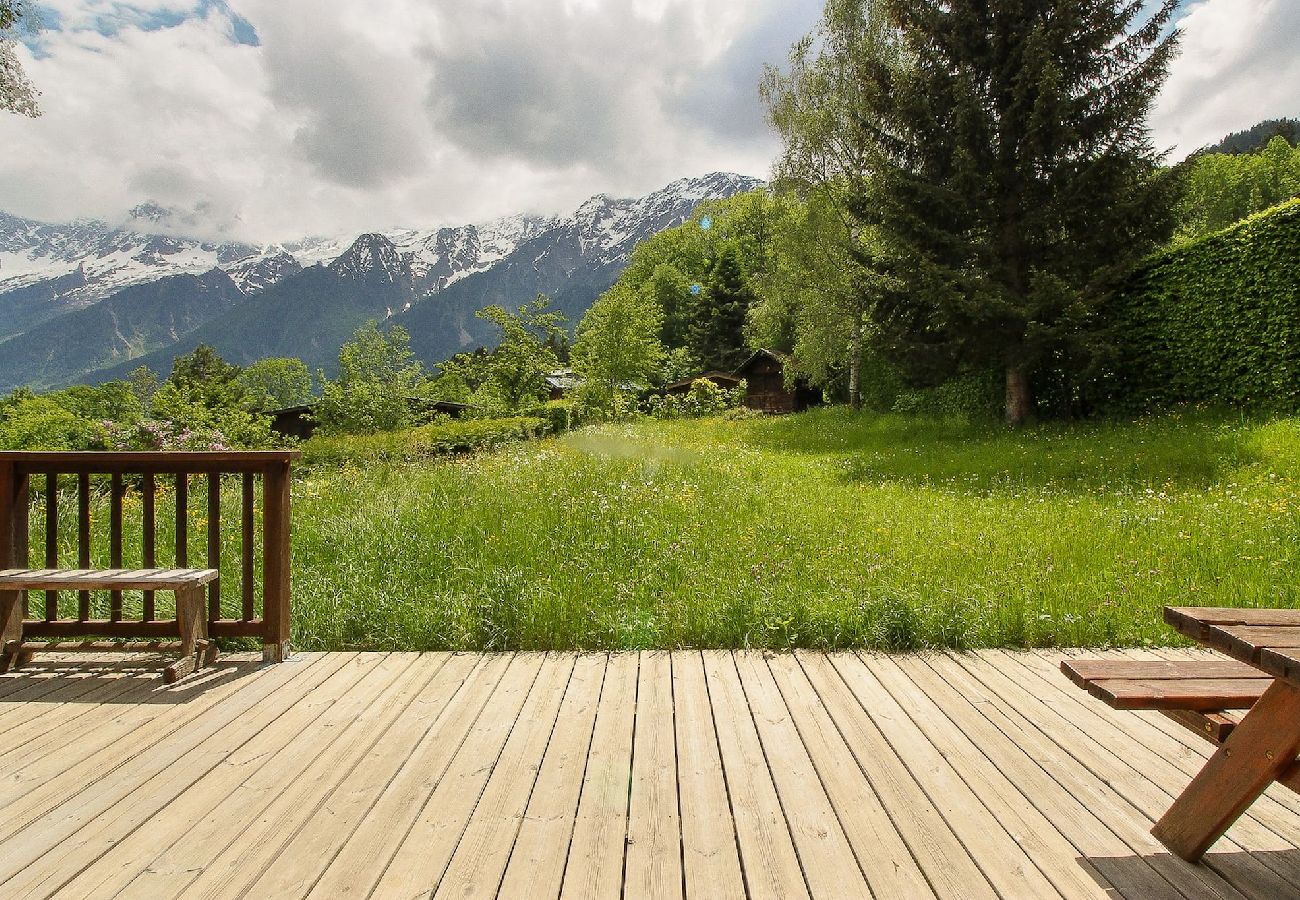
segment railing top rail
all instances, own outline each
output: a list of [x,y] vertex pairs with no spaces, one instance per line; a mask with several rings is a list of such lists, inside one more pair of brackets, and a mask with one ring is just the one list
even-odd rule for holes
[[0,451],[0,463],[13,463],[30,472],[91,472],[96,473],[131,472],[258,472],[274,466],[288,464],[301,458],[301,452],[294,450],[272,450],[268,451]]

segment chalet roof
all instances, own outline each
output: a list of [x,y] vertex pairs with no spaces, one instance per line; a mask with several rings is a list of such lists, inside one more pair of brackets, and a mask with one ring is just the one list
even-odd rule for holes
[[779,352],[766,349],[758,349],[734,371],[734,375],[740,377],[757,362],[765,358],[776,362],[783,367],[789,359],[789,355]]
[[547,386],[554,389],[568,390],[576,387],[582,383],[582,377],[570,369],[554,370],[547,374],[544,379]]

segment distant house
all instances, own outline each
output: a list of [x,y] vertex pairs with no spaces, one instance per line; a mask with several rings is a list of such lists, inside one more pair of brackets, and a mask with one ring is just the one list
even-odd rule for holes
[[708,380],[718,387],[727,390],[732,390],[738,387],[742,378],[733,374],[717,371],[711,371],[679,380],[663,386],[653,393],[664,395],[672,394],[683,395],[689,393],[692,385],[698,379]]
[[580,385],[582,381],[582,377],[571,369],[560,369],[548,373],[544,378],[550,401],[564,399],[568,393]]
[[769,413],[785,413],[798,412],[823,402],[821,392],[810,387],[803,378],[796,379],[791,387],[787,387],[784,370],[788,356],[764,348],[754,352],[733,374],[736,378],[745,380],[747,384],[745,405],[749,408]]
[[[317,403],[308,403],[266,412],[271,419],[271,429],[279,434],[305,440],[311,437],[319,423],[313,418]],[[408,399],[408,403],[413,413],[419,416],[428,416],[434,414],[444,414],[456,419],[472,408],[469,404],[413,397]]]

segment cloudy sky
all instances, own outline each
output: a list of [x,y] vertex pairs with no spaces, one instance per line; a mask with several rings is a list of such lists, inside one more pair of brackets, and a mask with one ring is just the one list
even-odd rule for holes
[[[87,215],[120,222],[129,208],[147,199],[187,212],[204,233],[260,241],[379,228],[457,224],[523,211],[564,212],[592,194],[641,195],[678,177],[725,170],[765,177],[778,145],[765,124],[756,87],[764,62],[782,62],[791,43],[814,26],[822,0],[383,0],[364,4],[322,0],[43,0],[44,31],[19,50],[29,75],[43,92],[41,119],[0,115],[0,210],[54,222]],[[1183,47],[1152,123],[1158,143],[1180,155],[1263,118],[1300,115],[1300,3],[1295,0],[1187,0],[1182,11]]]

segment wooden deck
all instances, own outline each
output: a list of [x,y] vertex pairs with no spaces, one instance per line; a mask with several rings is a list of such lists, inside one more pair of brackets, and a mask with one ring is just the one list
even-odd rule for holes
[[1147,831],[1200,766],[1210,746],[1154,713],[1116,713],[1071,685],[1055,669],[1061,654],[992,652],[902,657],[822,653],[690,652],[628,654],[301,654],[276,667],[235,659],[171,688],[161,687],[160,665],[51,658],[0,680],[0,897],[27,897],[601,897],[1098,897],[1300,897],[1300,797],[1274,786],[1197,867],[1174,858]]

